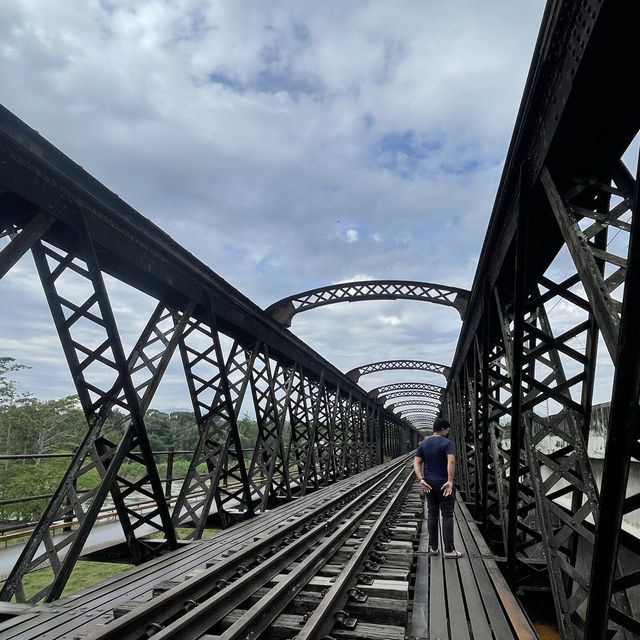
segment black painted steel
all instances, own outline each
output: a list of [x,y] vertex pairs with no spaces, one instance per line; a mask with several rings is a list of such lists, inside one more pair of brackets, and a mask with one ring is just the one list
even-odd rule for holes
[[[630,231],[629,251],[617,351],[616,371],[614,379],[605,462],[603,471],[601,493],[609,499],[601,501],[600,520],[596,531],[590,581],[592,586],[584,638],[596,640],[605,637],[609,619],[618,620],[623,614],[612,601],[613,592],[636,587],[640,584],[640,576],[628,567],[624,567],[624,574],[618,573],[622,523],[624,514],[634,509],[638,503],[638,493],[627,495],[627,489],[632,456],[636,459],[640,429],[640,333],[638,329],[640,325],[640,222],[637,217],[640,204],[640,198],[637,174],[633,206],[633,220]],[[636,633],[640,632],[640,623],[632,626]]]
[[433,397],[441,397],[445,390],[445,387],[428,383],[416,382],[403,382],[401,383],[393,383],[385,385],[372,389],[368,394],[373,398],[377,398],[381,400],[389,399],[392,397],[401,397],[398,395],[392,396],[393,393],[404,392],[420,392],[433,394]]
[[[564,639],[628,638],[640,634],[640,543],[636,534],[622,529],[623,518],[640,506],[640,497],[627,480],[631,462],[640,459],[638,408],[640,357],[638,353],[637,179],[625,165],[628,149],[640,129],[640,95],[626,89],[622,100],[615,95],[636,76],[640,4],[607,0],[549,0],[471,292],[419,282],[371,281],[324,287],[279,301],[264,313],[16,119],[0,109],[0,237],[12,239],[0,254],[0,276],[30,249],[36,257],[43,285],[88,421],[87,438],[2,594],[22,600],[22,576],[40,559],[35,550],[45,540],[58,573],[42,597],[55,598],[78,555],[99,504],[110,491],[128,537],[131,557],[140,559],[149,551],[137,535],[125,496],[131,489],[117,472],[125,458],[140,465],[149,497],[162,496],[141,416],[160,376],[151,374],[143,395],[131,383],[138,353],[124,358],[101,276],[107,273],[156,298],[169,328],[161,331],[153,317],[139,343],[142,351],[156,328],[164,337],[163,355],[180,346],[202,437],[171,523],[163,506],[149,522],[174,545],[173,526],[187,521],[202,529],[202,516],[213,502],[229,521],[279,500],[327,484],[415,446],[432,421],[423,408],[409,422],[382,408],[387,401],[414,397],[437,402],[451,422],[459,458],[458,485],[495,554],[505,558],[510,583],[522,590],[551,589],[559,631]],[[400,298],[425,300],[458,308],[464,322],[445,388],[423,383],[394,383],[366,392],[282,328],[297,312],[336,302]],[[605,347],[601,356],[615,373],[602,487],[598,488],[588,451],[599,339]],[[101,470],[101,479],[73,537],[67,554],[49,538],[48,526],[82,498],[72,488],[77,474],[93,465]],[[238,407],[250,389],[260,431],[247,469],[237,444]],[[112,353],[80,343],[70,335],[78,317],[103,330]],[[104,411],[113,405],[126,409],[125,438],[117,444],[102,433]],[[85,278],[92,292],[84,299],[70,299],[57,289],[59,275]],[[113,370],[112,386],[103,390],[86,376],[96,361]],[[212,385],[189,368],[202,359],[214,372]],[[187,346],[192,330],[209,337],[211,348]],[[218,332],[233,342],[226,354],[217,346]],[[207,500],[197,505],[188,496],[200,486]],[[214,395],[209,405],[200,400],[202,384]],[[223,489],[225,478],[233,478],[238,489]],[[285,423],[290,422],[290,437],[283,443]]]
[[343,302],[408,299],[430,302],[456,308],[463,319],[470,293],[463,289],[437,284],[422,282],[395,280],[370,280],[337,284],[306,291],[282,299],[269,306],[265,311],[288,328],[295,314],[322,306]]
[[[626,152],[640,128],[640,98],[618,104],[604,89],[635,75],[638,60],[634,33],[640,23],[639,5],[601,0],[571,2],[559,0],[548,2],[518,117],[443,400],[444,411],[455,426],[454,439],[463,455],[465,495],[496,554],[506,557],[511,583],[525,590],[539,588],[542,578],[552,591],[558,625],[562,638],[628,638],[640,631],[638,584],[640,549],[636,535],[621,529],[622,520],[639,504],[624,472],[631,460],[640,459],[640,450],[633,420],[638,406],[630,391],[640,360],[632,355],[628,361],[618,352],[623,327],[637,326],[632,299],[634,246],[630,239],[636,213],[632,205],[637,181],[625,166]],[[588,451],[594,393],[602,390],[607,365],[616,372],[612,397],[617,404],[616,417],[611,414],[605,464],[612,476],[599,492]],[[599,371],[595,370],[599,338],[605,347]],[[527,187],[522,186],[521,167],[526,163]],[[632,354],[635,348],[628,332],[624,340]],[[528,230],[520,214],[528,209]]]
[[432,362],[416,360],[390,360],[380,362],[370,363],[350,370],[344,374],[355,382],[359,382],[361,376],[372,373],[384,371],[407,370],[420,370],[433,373],[442,374],[445,378],[449,376],[450,369],[448,366]]

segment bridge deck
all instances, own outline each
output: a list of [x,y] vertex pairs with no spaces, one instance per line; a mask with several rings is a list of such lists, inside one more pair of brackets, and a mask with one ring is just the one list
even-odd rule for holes
[[416,578],[410,636],[417,639],[460,640],[503,640],[507,639],[530,640],[538,637],[533,627],[506,583],[471,514],[458,496],[455,512],[454,536],[456,548],[464,552],[464,556],[457,560],[448,560],[441,556],[428,556],[428,530],[423,527],[417,554]]
[[[265,536],[277,537],[277,530],[301,512],[324,500],[324,494],[365,480],[370,471],[258,516],[208,540],[188,544],[177,551],[125,572],[100,584],[46,606],[32,607],[6,604],[6,610],[0,611],[0,619],[9,618],[0,624],[0,637],[4,640],[59,640],[63,638],[82,637],[97,625],[108,623],[118,613],[132,607],[131,601],[145,601],[152,597],[152,593],[181,581],[211,561],[232,554],[246,541]],[[406,630],[409,636],[416,639],[499,640],[509,639],[530,640],[538,637],[504,580],[488,548],[465,506],[460,500],[456,508],[455,536],[457,548],[465,550],[465,557],[456,561],[427,556],[426,525],[422,529],[415,560],[416,578],[413,602],[409,602],[408,610],[412,611],[410,623]],[[395,627],[400,637],[406,637],[401,620],[380,620]],[[396,612],[402,619],[405,610],[406,600],[397,603]],[[361,638],[356,630],[350,634],[341,631],[340,637]],[[409,526],[416,526],[416,515],[406,514]],[[404,592],[411,594],[408,583]]]

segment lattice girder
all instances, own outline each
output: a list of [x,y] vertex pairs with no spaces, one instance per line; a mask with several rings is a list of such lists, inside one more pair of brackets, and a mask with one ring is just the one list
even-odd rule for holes
[[[532,483],[539,521],[544,532],[543,541],[549,566],[549,575],[554,592],[558,619],[563,621],[563,634],[568,638],[581,636],[584,620],[584,605],[589,595],[589,565],[579,565],[577,549],[581,545],[593,546],[594,537],[590,527],[583,525],[591,518],[597,527],[598,517],[597,491],[583,436],[584,409],[571,398],[571,387],[584,382],[586,375],[584,370],[589,364],[582,354],[563,343],[589,330],[590,322],[581,322],[560,337],[554,336],[544,308],[535,296],[529,300],[528,307],[536,310],[524,322],[525,340],[529,347],[523,357],[523,367],[532,373],[522,376],[524,396],[529,398],[522,405],[524,424],[524,451]],[[565,407],[556,417],[543,420],[532,411],[535,406],[550,398]],[[567,381],[559,352],[566,356],[575,356],[573,361],[584,369]],[[567,508],[556,503],[565,495],[572,495],[571,506]],[[555,442],[555,452],[550,454],[545,451],[545,440]],[[628,601],[622,595],[618,603],[625,610],[629,609]],[[538,381],[536,373],[538,365],[542,368],[544,377]],[[546,478],[541,475],[544,468],[548,473]],[[561,289],[555,286],[556,293],[561,293]]]
[[[54,570],[55,582],[43,595],[52,600],[59,593],[106,496],[111,492],[134,562],[162,547],[141,540],[143,524],[162,534],[170,547],[176,545],[174,527],[142,419],[172,351],[176,347],[181,324],[197,319],[214,332],[219,330],[208,314],[213,299],[221,336],[250,350],[257,339],[269,347],[273,360],[286,369],[304,361],[308,428],[305,436],[299,422],[295,430],[297,451],[290,440],[285,447],[308,473],[303,481],[319,487],[321,470],[328,482],[339,476],[340,459],[349,446],[356,454],[348,458],[359,471],[374,461],[371,453],[381,442],[373,423],[380,410],[394,424],[398,419],[376,405],[356,385],[300,341],[296,339],[182,247],[4,108],[0,108],[0,275],[6,274],[27,251],[42,252],[39,270],[68,365],[87,420],[87,435],[44,517],[35,547],[31,542],[1,596],[24,598],[21,578],[40,557],[36,551],[41,541]],[[197,456],[203,478],[189,477],[186,485],[202,482],[223,516],[229,501],[243,502],[248,512],[252,496],[247,477],[243,483],[242,458],[234,424],[247,378],[232,379],[240,364],[226,362],[212,351],[207,355],[211,376],[186,366],[192,384],[201,442]],[[153,339],[165,335],[159,360],[157,343],[152,350],[140,344],[130,360],[125,357],[102,274],[143,295],[175,307],[162,312],[162,325]],[[291,460],[273,445],[273,417],[281,414],[286,426],[286,411],[292,412],[282,392],[281,375],[273,369],[277,394],[270,408],[258,403],[258,413],[262,411],[264,450],[274,466],[273,477],[278,492]],[[319,385],[327,383],[327,402],[340,402],[325,409],[328,441],[320,467],[315,419]],[[63,520],[73,513],[81,521],[63,546],[49,536],[48,526],[61,516]],[[144,516],[132,511],[127,503],[135,491],[159,505]],[[73,489],[75,479],[97,470],[99,485],[83,493]],[[188,489],[190,506],[175,510],[175,522],[209,510],[197,507]],[[130,481],[120,469],[123,462],[132,467],[137,479]],[[338,413],[345,428],[345,445],[337,425]],[[196,537],[204,523],[204,517],[197,522]],[[227,396],[226,403],[215,398],[219,392]],[[89,331],[91,339],[85,339],[79,327]],[[177,305],[193,306],[183,314]],[[308,447],[299,446],[306,436]],[[221,391],[227,380],[229,391]],[[249,359],[239,352],[238,360]],[[234,482],[243,487],[236,492]]]
[[[134,561],[140,561],[154,552],[153,548],[138,539],[135,532],[144,523],[164,533],[170,546],[175,545],[175,535],[170,520],[159,477],[143,425],[142,419],[176,346],[185,318],[159,304],[149,320],[128,361],[125,360],[99,267],[87,236],[80,240],[84,248],[82,261],[71,254],[63,254],[39,242],[32,247],[37,266],[89,427],[83,443],[78,449],[47,508],[3,588],[2,597],[23,599],[22,577],[45,559],[49,560],[54,571],[54,581],[33,597],[32,601],[57,599],[62,591],[106,496],[110,491]],[[58,292],[64,284],[67,269],[77,278],[89,283],[88,293],[83,302],[76,303]],[[75,325],[79,320],[106,334],[106,339],[93,349],[74,339]],[[67,515],[69,508],[69,504],[80,525],[61,542],[52,540],[50,525]],[[157,508],[142,517],[126,504],[125,498],[136,490],[159,504]],[[117,382],[107,390],[92,381],[94,362],[112,370]],[[101,481],[95,488],[78,495],[74,480],[92,469],[97,469]],[[139,481],[134,484],[117,474],[125,457],[145,469]],[[42,540],[46,549],[44,556],[37,551]],[[113,407],[125,412],[113,417]],[[106,435],[114,433],[113,443]],[[140,382],[135,386],[133,376]]]
[[359,382],[360,378],[364,375],[383,371],[406,370],[417,370],[440,374],[447,378],[451,369],[448,366],[432,362],[417,360],[390,360],[366,364],[352,369],[344,374],[355,382]]
[[291,497],[291,492],[288,467],[286,463],[285,445],[282,440],[282,434],[286,411],[295,377],[293,367],[284,367],[270,358],[268,346],[262,345],[255,358],[250,380],[254,406],[258,428],[258,435],[251,461],[249,475],[251,486],[260,498],[262,511],[267,509],[278,496]]
[[0,279],[17,263],[19,259],[31,249],[35,243],[41,240],[45,234],[51,227],[56,219],[44,212],[38,212],[24,227],[7,220],[3,222],[3,226],[0,230],[0,239],[7,236],[11,238],[11,242],[0,251]]
[[[621,303],[611,294],[623,281],[626,268],[626,256],[619,256],[601,249],[594,245],[592,241],[595,236],[610,226],[626,232],[630,231],[630,225],[618,219],[630,210],[632,193],[589,179],[577,179],[564,193],[560,193],[549,170],[545,168],[541,176],[541,181],[553,212],[590,303],[599,328],[611,357],[615,362],[621,309]],[[586,190],[593,192],[590,198],[594,205],[601,203],[602,197],[598,200],[598,195],[605,194],[607,198],[612,194],[622,197],[621,202],[606,212],[599,211],[579,205],[580,199],[585,197]],[[599,259],[617,267],[612,275],[605,279]],[[580,220],[586,218],[593,219],[594,223],[584,229],[580,227]],[[629,182],[633,185],[633,180],[629,175]],[[617,174],[622,175],[622,169]]]
[[444,392],[445,388],[439,385],[420,382],[403,382],[384,385],[373,389],[369,393],[371,398],[385,400],[394,397],[402,397],[400,396],[391,396],[390,394],[397,392],[411,392],[418,391],[431,393],[434,397],[441,398]]
[[[310,429],[311,425],[310,404],[313,392],[310,383],[298,368],[294,373],[294,379],[289,400],[290,434],[287,452],[287,462],[289,470],[295,467],[297,475],[300,480],[304,477],[307,455],[315,455],[310,449]],[[299,486],[299,491],[304,492],[304,486]]]
[[238,430],[238,414],[247,389],[249,373],[253,363],[253,353],[234,341],[225,364],[219,336],[215,326],[213,310],[208,309],[209,323],[191,318],[180,345],[183,367],[193,406],[199,437],[173,511],[174,526],[191,524],[195,529],[187,535],[186,539],[200,539],[205,529],[212,505],[215,501],[218,516],[224,527],[232,521],[227,505],[231,505],[234,513],[253,514],[253,505]]
[[431,302],[455,308],[463,319],[470,293],[463,289],[425,282],[386,280],[373,280],[338,284],[307,291],[279,300],[264,311],[289,328],[293,317],[297,313],[322,306],[343,302],[351,302],[371,300],[390,300],[405,299]]

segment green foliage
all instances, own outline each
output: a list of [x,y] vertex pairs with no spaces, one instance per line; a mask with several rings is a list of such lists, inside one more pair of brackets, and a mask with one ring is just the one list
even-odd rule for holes
[[5,453],[17,455],[22,454],[44,454],[65,451],[72,451],[81,441],[86,431],[86,421],[76,396],[69,396],[58,400],[42,401],[32,397],[23,399],[21,403],[8,406],[0,411],[0,446]]
[[[42,402],[29,394],[19,394],[15,383],[7,376],[27,367],[16,363],[12,358],[0,357],[0,453],[12,455],[71,453],[81,444],[87,432],[87,421],[76,395]],[[10,500],[53,493],[68,468],[70,457],[9,460],[0,462],[0,500]],[[175,412],[167,413],[151,408],[145,415],[146,430],[153,451],[194,451],[200,436],[193,412]],[[33,521],[39,518],[47,504],[47,499],[0,506],[0,521],[16,523]],[[249,459],[257,438],[258,430],[256,422],[245,414],[238,424],[242,447],[246,449],[245,457]],[[126,416],[115,410],[101,431],[112,441],[117,443],[127,423]],[[129,480],[136,481],[146,472],[143,466],[127,459],[119,469],[119,474]],[[176,454],[173,463],[173,477],[185,477],[192,454]],[[99,483],[98,473],[94,468],[77,479],[77,489],[92,489]],[[156,459],[160,478],[167,478],[167,455],[157,454]],[[179,482],[172,488],[175,494],[179,489]]]
[[172,447],[176,450],[184,450],[191,451],[195,448],[198,438],[198,431],[193,412],[179,412],[165,413],[155,409],[150,409],[145,416],[145,426],[153,451],[164,451]]
[[[256,421],[250,419],[249,415],[246,412],[238,422],[238,429],[242,448],[245,449],[253,450],[258,436],[258,426]],[[250,451],[244,453],[250,457]]]
[[[61,458],[42,460],[37,464],[32,461],[25,463],[14,461],[0,468],[0,500],[8,500],[34,496],[50,494],[55,490],[69,463],[69,459]],[[45,498],[40,500],[17,503],[0,507],[0,520],[7,522],[12,521],[30,522],[38,519],[49,501]]]
[[30,368],[23,365],[16,363],[14,359],[9,357],[0,357],[0,412],[4,410],[8,407],[20,402],[23,398],[28,397],[27,394],[19,394],[17,390],[17,386],[15,382],[7,378],[6,374]]

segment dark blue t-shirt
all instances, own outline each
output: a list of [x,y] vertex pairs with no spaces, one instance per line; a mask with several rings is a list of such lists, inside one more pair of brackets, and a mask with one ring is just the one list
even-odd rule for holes
[[450,453],[455,455],[455,448],[454,443],[444,436],[434,435],[423,440],[419,445],[415,456],[423,459],[423,476],[428,484],[435,489],[439,489],[448,481],[447,464],[448,462],[447,457]]

